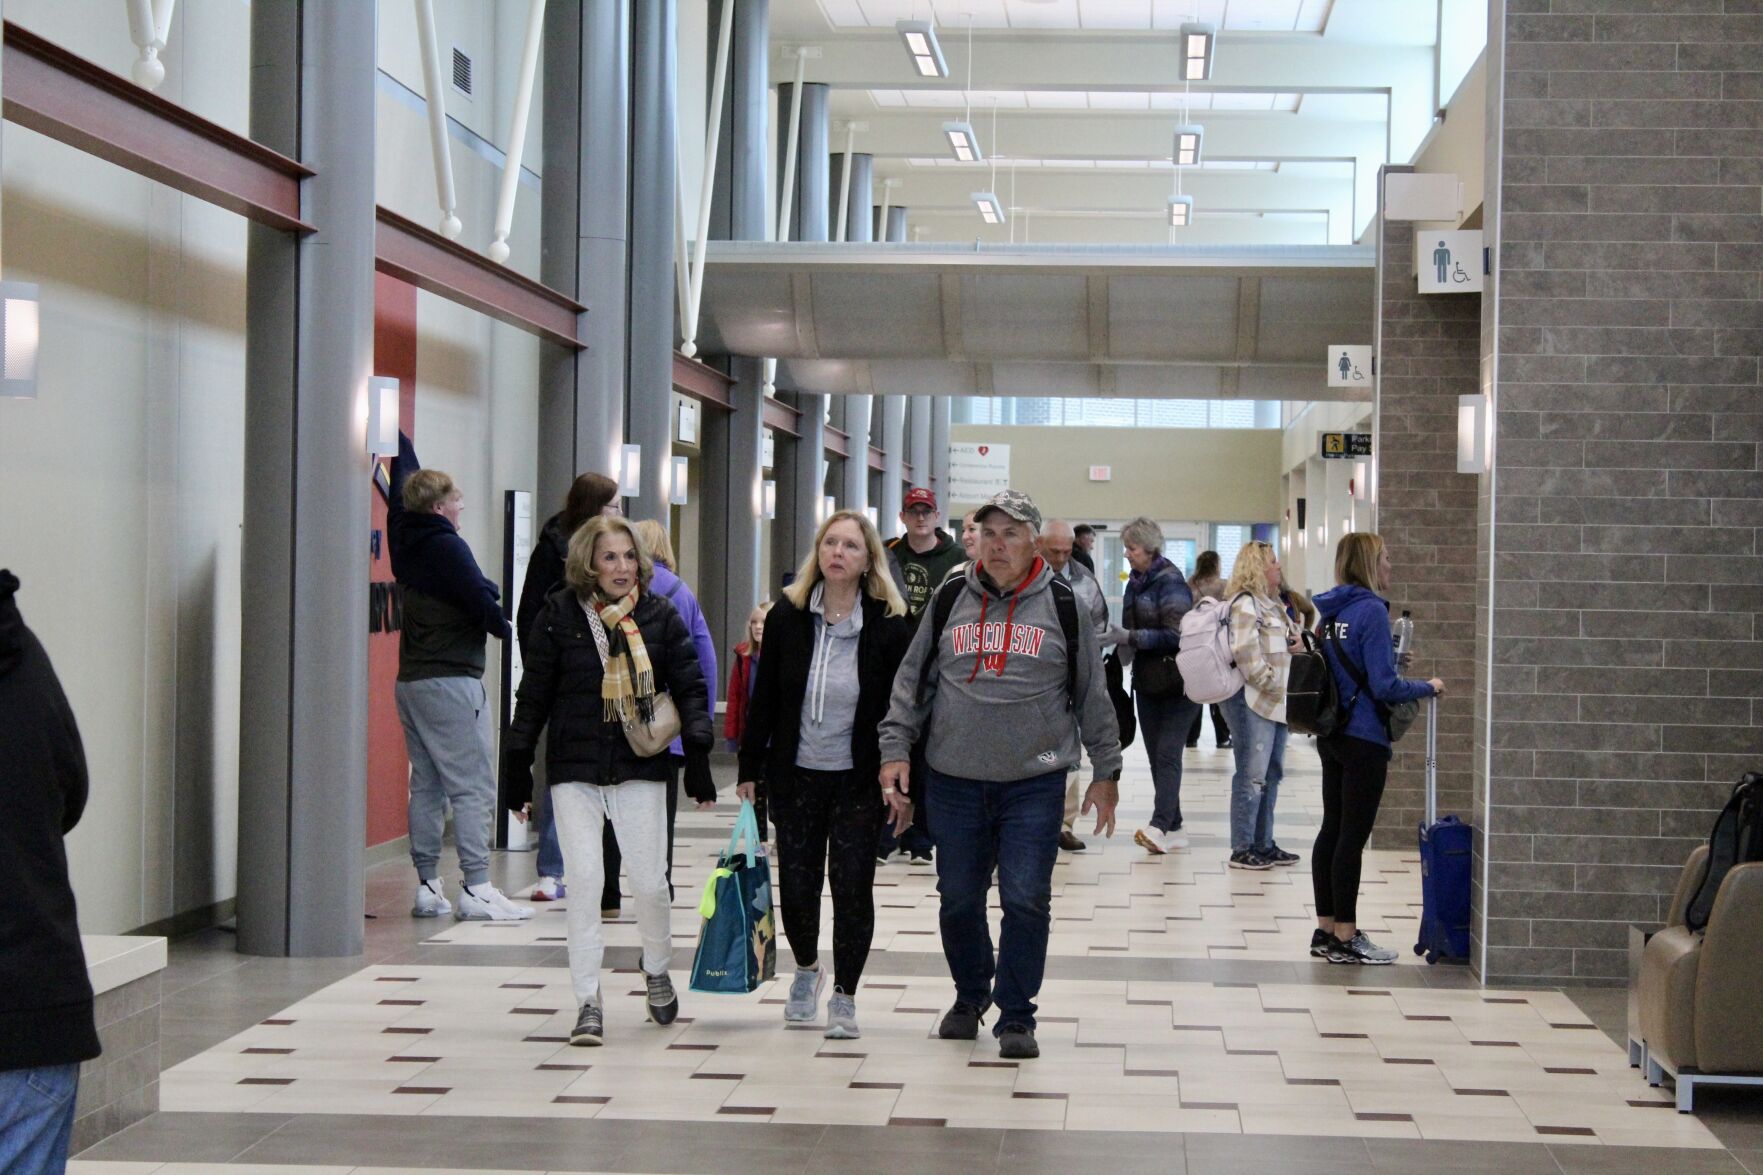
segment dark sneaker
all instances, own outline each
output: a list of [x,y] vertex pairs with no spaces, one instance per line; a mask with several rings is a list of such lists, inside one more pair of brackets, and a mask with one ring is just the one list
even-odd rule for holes
[[1232,749],[1232,740],[1228,737],[1223,740],[1218,742],[1216,745],[1218,749]]
[[931,850],[915,850],[909,853],[910,862],[916,864],[929,864],[933,862],[933,856]]
[[575,1026],[570,1035],[569,1044],[583,1048],[603,1045],[603,1017],[601,1007],[595,1003],[589,1003],[582,1006]]
[[942,1039],[975,1040],[984,1015],[989,1005],[978,1007],[958,1000],[944,1016],[938,1026],[937,1035]]
[[1080,852],[1086,850],[1086,845],[1084,841],[1077,837],[1069,830],[1062,830],[1059,839],[1059,849],[1070,852]]
[[1337,940],[1329,944],[1327,958],[1330,963],[1354,965],[1390,965],[1396,961],[1397,952],[1378,947],[1368,939],[1362,931],[1357,931],[1348,941]]
[[1276,866],[1289,866],[1295,864],[1301,859],[1299,855],[1285,851],[1275,843],[1269,849],[1260,851],[1259,856]]
[[1017,1023],[1009,1023],[1001,1026],[998,1032],[1000,1058],[1015,1060],[1038,1058],[1040,1052],[1033,1030],[1030,1026]]
[[1317,958],[1328,958],[1330,944],[1336,942],[1333,935],[1317,927],[1314,931],[1309,949],[1310,956]]
[[678,1015],[679,1002],[670,977],[667,973],[651,976],[645,972],[644,976],[647,988],[647,1010],[649,1018],[659,1025],[671,1024]]
[[1199,745],[1198,741],[1191,741],[1186,743],[1186,749],[1197,749]]
[[1272,863],[1250,849],[1232,853],[1229,862],[1229,868],[1236,869],[1259,871],[1264,871],[1272,868]]

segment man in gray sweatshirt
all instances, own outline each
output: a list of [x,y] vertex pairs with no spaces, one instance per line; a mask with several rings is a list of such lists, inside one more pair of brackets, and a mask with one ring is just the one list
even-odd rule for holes
[[[1050,924],[1051,876],[1059,847],[1066,772],[1079,761],[1080,739],[1095,770],[1082,811],[1097,811],[1096,833],[1112,836],[1122,755],[1094,629],[1077,623],[1075,648],[1067,639],[1057,596],[1073,592],[1035,552],[1042,517],[1027,495],[1006,489],[976,512],[981,529],[977,561],[940,587],[896,677],[889,713],[880,728],[881,789],[897,820],[905,820],[914,793],[924,796],[937,845],[941,937],[956,989],[956,1002],[938,1026],[944,1039],[975,1039],[985,1012],[996,1003],[1001,1057],[1019,1059],[1036,1057],[1035,1001],[1043,977]],[[1002,933],[995,959],[985,910],[995,866],[1003,911]],[[910,751],[923,736],[929,779],[911,779]]]

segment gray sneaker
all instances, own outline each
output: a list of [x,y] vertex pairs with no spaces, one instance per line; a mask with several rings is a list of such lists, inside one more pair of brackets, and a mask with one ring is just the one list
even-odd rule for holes
[[590,1047],[602,1045],[604,1036],[602,1010],[599,1004],[590,1002],[582,1006],[575,1026],[568,1041],[571,1045],[579,1047]]
[[1378,947],[1361,931],[1357,931],[1349,940],[1337,940],[1327,946],[1327,958],[1330,963],[1355,965],[1391,965],[1399,958],[1396,951]]
[[812,1022],[818,1018],[819,999],[828,981],[824,967],[811,969],[798,968],[788,994],[784,1015],[786,1022]]
[[828,1001],[827,1024],[824,1034],[826,1039],[845,1040],[859,1039],[861,1034],[856,1018],[854,998],[835,991]]
[[647,991],[646,1007],[649,1018],[659,1025],[671,1024],[678,1015],[679,1002],[669,974],[665,972],[658,975],[650,975],[644,972]]

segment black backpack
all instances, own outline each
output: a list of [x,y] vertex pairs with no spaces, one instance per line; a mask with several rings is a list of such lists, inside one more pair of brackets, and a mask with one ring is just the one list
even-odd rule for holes
[[1292,654],[1290,659],[1286,695],[1286,720],[1290,731],[1326,738],[1345,725],[1347,714],[1340,706],[1337,685],[1331,668],[1314,634],[1302,630],[1303,650]]
[[[1055,576],[1050,583],[1056,611],[1067,645],[1067,709],[1074,708],[1077,652],[1080,648],[1079,621],[1074,589],[1067,583]],[[935,655],[952,609],[966,583],[965,576],[952,576],[938,588],[931,605],[932,630],[931,635],[931,657]],[[922,700],[925,674],[920,674],[919,696]]]
[[1735,786],[1730,798],[1715,822],[1710,836],[1707,874],[1686,908],[1685,920],[1688,929],[1699,932],[1705,929],[1720,888],[1728,872],[1736,865],[1763,860],[1763,774],[1747,772]]

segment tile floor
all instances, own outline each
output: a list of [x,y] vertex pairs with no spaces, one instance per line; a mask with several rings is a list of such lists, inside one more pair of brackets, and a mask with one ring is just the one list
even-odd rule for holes
[[[1130,841],[1151,800],[1143,753],[1129,753],[1121,832],[1059,862],[1038,1062],[1002,1063],[989,1036],[968,1044],[933,1039],[934,1021],[951,996],[935,930],[934,870],[898,859],[879,870],[877,941],[858,1001],[863,1039],[838,1043],[780,1020],[790,958],[780,942],[782,977],[748,998],[682,994],[684,1018],[666,1029],[643,1022],[634,922],[609,925],[608,1047],[572,1050],[563,1039],[573,1021],[560,903],[521,925],[416,923],[406,917],[408,871],[396,863],[373,870],[368,958],[332,965],[237,959],[220,943],[178,944],[168,982],[168,1056],[159,1115],[89,1151],[72,1169],[85,1175],[193,1172],[938,1170],[1035,1172],[1102,1157],[1122,1171],[1227,1171],[1276,1160],[1280,1170],[1761,1171],[1763,1115],[1750,1101],[1721,1101],[1713,1116],[1677,1116],[1664,1091],[1649,1089],[1605,1030],[1618,1004],[1574,992],[1480,989],[1462,968],[1429,967],[1406,952],[1398,967],[1353,970],[1311,962],[1308,864],[1262,874],[1223,868],[1230,754],[1191,751],[1183,797],[1192,850],[1152,859]],[[1411,853],[1379,852],[1368,861],[1361,919],[1371,936],[1398,948],[1412,942],[1418,913],[1418,866]],[[733,817],[726,812],[682,814],[674,917],[676,981],[683,987],[697,928],[696,893]],[[1282,843],[1305,855],[1321,813],[1314,752],[1295,745],[1277,824]],[[499,857],[508,887],[531,877],[531,856]]]

